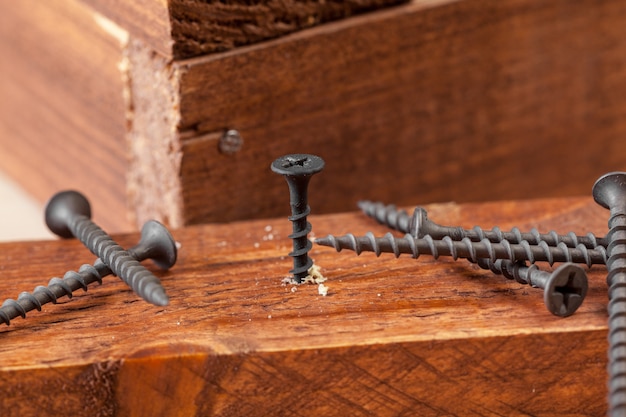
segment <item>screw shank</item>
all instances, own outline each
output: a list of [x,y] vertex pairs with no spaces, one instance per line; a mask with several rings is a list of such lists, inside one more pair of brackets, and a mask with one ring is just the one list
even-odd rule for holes
[[109,267],[111,271],[125,282],[139,295],[145,300],[155,305],[167,305],[169,301],[158,278],[146,269],[125,250],[109,237],[104,231],[85,216],[81,215],[74,215],[68,225],[74,235]]
[[364,251],[373,252],[378,256],[382,253],[393,253],[397,258],[401,254],[410,254],[415,258],[423,254],[430,255],[436,258],[443,256],[450,256],[454,259],[463,258],[469,259],[475,263],[482,257],[494,261],[498,259],[506,259],[513,262],[520,261],[545,261],[551,264],[555,262],[572,262],[589,264],[601,264],[605,263],[603,252],[585,248],[550,247],[546,245],[510,244],[506,241],[499,243],[493,243],[485,239],[480,242],[473,242],[467,238],[460,241],[454,241],[447,236],[440,240],[434,240],[429,236],[420,240],[408,235],[403,238],[397,238],[390,234],[378,239],[370,233],[363,237],[357,237],[350,234],[340,237],[329,236],[315,240],[317,244],[334,247],[336,250],[349,249],[359,254]]

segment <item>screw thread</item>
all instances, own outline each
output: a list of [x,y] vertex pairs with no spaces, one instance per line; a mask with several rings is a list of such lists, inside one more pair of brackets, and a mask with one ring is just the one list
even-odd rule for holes
[[312,229],[311,223],[307,221],[307,217],[310,212],[310,208],[307,204],[305,208],[302,212],[292,207],[292,215],[287,218],[293,223],[293,233],[288,236],[293,242],[293,249],[288,255],[293,258],[294,268],[289,272],[297,279],[302,279],[306,277],[313,263],[312,259],[307,255],[312,247],[312,242],[307,238]]
[[528,267],[525,263],[517,262],[513,262],[508,260],[500,259],[493,261],[489,259],[481,258],[476,263],[481,269],[489,270],[498,275],[501,275],[510,280],[514,280],[522,284],[533,286],[541,287],[537,285],[537,280],[532,279],[538,275],[550,275],[547,273],[540,270],[536,265],[532,264]]
[[410,233],[410,224],[411,216],[404,210],[398,210],[394,204],[386,205],[380,202],[364,201],[357,202],[360,209],[368,216],[374,219],[379,223],[396,230],[406,233]]
[[466,237],[474,241],[488,240],[495,243],[505,240],[518,244],[524,241],[537,246],[540,242],[544,242],[551,246],[556,246],[561,243],[572,248],[576,248],[581,244],[590,249],[594,249],[600,246],[607,247],[607,239],[597,237],[592,232],[580,237],[573,232],[569,232],[565,235],[561,235],[553,230],[547,233],[540,233],[535,227],[527,232],[521,231],[518,227],[514,227],[508,232],[502,230],[497,226],[487,230],[475,225],[472,229],[465,229],[458,227],[443,226],[428,220],[426,210],[420,207],[415,210],[420,211],[421,216],[413,216],[420,218],[420,224],[411,224],[411,218],[406,211],[397,209],[394,205],[385,205],[379,202],[361,201],[358,205],[364,213],[384,225],[405,233],[410,233],[416,237],[423,237],[428,234],[437,240],[449,235],[453,240],[460,240]]
[[611,415],[621,415],[626,409],[626,398],[622,393],[626,391],[626,352],[625,348],[626,342],[626,214],[616,214],[610,216],[609,223],[610,229],[608,235],[609,244],[607,248],[608,256],[607,265],[608,273],[607,278],[609,301],[608,307],[609,347],[608,354],[609,392]]
[[160,280],[144,267],[98,226],[86,216],[78,214],[73,216],[69,222],[68,227],[77,238],[93,253],[97,256],[110,268],[113,273],[119,277],[126,283],[141,297],[152,304],[160,306],[167,305],[169,301],[164,289],[161,284]]
[[58,298],[65,296],[72,299],[72,293],[80,288],[87,292],[87,286],[95,281],[101,284],[103,276],[111,274],[111,270],[99,259],[93,266],[86,264],[80,267],[78,272],[72,271],[66,272],[62,279],[57,277],[52,278],[48,283],[48,286],[37,286],[32,293],[26,292],[20,293],[16,300],[12,299],[6,299],[0,308],[0,318],[6,325],[10,325],[10,320],[20,316],[26,319],[26,313],[35,309],[41,311],[42,305],[49,303],[56,304]]
[[393,253],[397,258],[402,254],[410,254],[414,259],[423,254],[429,255],[437,259],[441,256],[450,256],[454,259],[465,258],[477,263],[480,258],[486,258],[492,261],[499,259],[506,259],[512,262],[523,261],[537,262],[544,261],[551,265],[556,262],[572,262],[585,264],[589,267],[593,264],[606,264],[606,250],[601,245],[594,249],[590,249],[581,244],[574,248],[569,248],[563,242],[555,247],[549,247],[546,242],[541,242],[537,245],[531,245],[527,241],[523,241],[518,244],[512,244],[505,240],[499,243],[494,243],[484,239],[479,242],[473,242],[468,237],[456,242],[447,235],[440,240],[434,240],[429,234],[423,238],[415,238],[408,234],[401,238],[397,238],[388,232],[382,237],[376,237],[369,231],[364,237],[357,237],[351,233],[340,237],[330,235],[315,240],[317,244],[333,247],[339,252],[343,249],[350,249],[359,255],[363,252],[374,252],[378,257],[382,253]]
[[463,237],[467,237],[474,241],[479,241],[484,239],[488,239],[492,242],[499,242],[506,240],[512,243],[518,243],[526,241],[534,245],[544,242],[550,246],[556,246],[563,243],[568,247],[574,248],[583,245],[588,248],[593,249],[599,246],[606,247],[606,239],[596,237],[592,232],[584,236],[579,236],[571,231],[564,235],[560,235],[556,231],[552,230],[547,233],[540,233],[536,228],[532,228],[529,232],[522,232],[518,227],[514,227],[508,232],[502,230],[497,226],[487,230],[475,225],[472,229],[465,229],[453,227],[440,226],[436,225],[442,229],[439,233],[444,234],[447,232],[453,235],[456,234]]

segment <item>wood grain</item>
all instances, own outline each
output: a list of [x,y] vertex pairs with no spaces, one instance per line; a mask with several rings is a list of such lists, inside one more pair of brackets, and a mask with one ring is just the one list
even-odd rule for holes
[[[364,254],[359,257],[315,245],[311,254],[327,279],[328,296],[319,296],[316,285],[285,285],[282,281],[290,267],[290,224],[284,217],[219,225],[190,226],[173,232],[181,247],[178,263],[170,272],[156,272],[167,289],[171,302],[166,308],[150,306],[134,295],[121,281],[112,277],[69,300],[62,300],[0,329],[0,408],[3,416],[101,415],[130,416],[187,416],[326,415],[330,416],[477,415],[597,416],[606,413],[606,270],[599,266],[589,270],[590,290],[578,313],[566,319],[550,315],[543,305],[541,291],[505,279],[462,262]],[[510,228],[605,233],[608,213],[588,198],[428,205],[429,217],[442,224]],[[45,278],[94,260],[76,241],[0,243],[0,294],[10,297],[43,283]],[[374,232],[381,235],[388,230],[358,213],[310,216],[315,235]],[[136,235],[115,236],[124,246],[135,243]]]
[[134,36],[146,42],[151,48],[167,58],[181,59],[233,49],[239,46],[260,42],[328,22],[406,2],[406,0],[350,0],[346,1],[330,0],[308,0],[304,1],[286,0],[274,0],[255,2],[238,0],[232,1],[180,0],[136,0],[130,1],[108,0],[82,0],[87,4],[110,18],[126,29]]
[[127,216],[126,187],[127,152],[125,138],[126,127],[122,77],[118,66],[123,57],[120,41],[97,24],[96,16],[76,0],[54,0],[43,2],[27,0],[0,6],[0,137],[0,162],[2,169],[12,176],[29,192],[44,202],[60,189],[74,188],[82,190],[106,204],[106,208],[95,212],[94,217],[101,225],[111,231],[127,230],[132,226]]
[[[286,185],[268,169],[270,162],[282,154],[308,152],[324,157],[327,169],[311,182],[312,207],[318,213],[352,210],[359,199],[374,199],[397,204],[589,195],[594,180],[604,173],[626,165],[621,138],[626,136],[626,45],[623,21],[626,14],[625,2],[602,1],[469,0],[463,1],[413,2],[403,6],[317,27],[269,42],[211,56],[175,62],[167,71],[179,92],[174,125],[165,125],[155,137],[170,137],[174,131],[178,158],[173,170],[180,173],[174,192],[180,199],[159,208],[176,225],[276,216],[284,208]],[[237,129],[245,140],[241,151],[231,156],[218,151],[219,136],[227,129]],[[138,218],[143,221],[156,211],[141,208],[155,206],[153,197],[148,195],[136,204]],[[154,100],[146,100],[146,112]]]

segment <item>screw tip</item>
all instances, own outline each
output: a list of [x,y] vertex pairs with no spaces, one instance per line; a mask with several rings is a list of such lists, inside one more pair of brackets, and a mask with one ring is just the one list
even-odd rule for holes
[[159,306],[167,306],[169,303],[169,298],[162,287],[155,287],[153,290],[145,300],[154,305]]

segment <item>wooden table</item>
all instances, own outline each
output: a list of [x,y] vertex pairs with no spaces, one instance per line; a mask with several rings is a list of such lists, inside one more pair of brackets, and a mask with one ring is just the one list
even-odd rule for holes
[[[587,299],[575,315],[563,319],[552,315],[544,308],[541,291],[481,270],[467,262],[390,256],[356,255],[315,245],[311,254],[327,280],[328,296],[319,295],[317,285],[293,285],[282,282],[290,268],[290,224],[285,217],[217,225],[191,226],[172,232],[180,245],[178,264],[168,272],[157,271],[172,301],[166,308],[145,304],[116,277],[106,278],[102,284],[29,314],[0,329],[0,415],[5,416],[305,416],[390,416],[601,415],[606,412],[607,295],[604,266],[597,266],[588,271],[590,286]],[[577,198],[471,204],[439,204],[427,206],[430,218],[442,224],[529,229],[606,233],[608,214],[588,197]],[[77,241],[17,242],[0,245],[0,293],[3,298],[15,296],[94,259]],[[357,212],[309,217],[316,235],[373,232],[380,236],[388,230]],[[136,243],[136,234],[115,237],[126,247]]]

